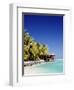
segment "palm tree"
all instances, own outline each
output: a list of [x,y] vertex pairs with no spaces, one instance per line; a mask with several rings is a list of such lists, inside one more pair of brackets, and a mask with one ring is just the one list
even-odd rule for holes
[[45,56],[48,52],[48,47],[44,44],[43,43],[42,51]]
[[25,32],[24,35],[24,43],[25,45],[29,45],[33,40],[31,36],[30,37],[29,33]]

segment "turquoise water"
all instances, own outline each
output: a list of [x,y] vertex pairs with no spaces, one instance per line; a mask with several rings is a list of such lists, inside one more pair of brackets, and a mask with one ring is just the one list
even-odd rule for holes
[[40,72],[41,73],[62,73],[63,71],[63,60],[56,60],[53,62],[48,62],[41,64],[37,65],[36,67]]

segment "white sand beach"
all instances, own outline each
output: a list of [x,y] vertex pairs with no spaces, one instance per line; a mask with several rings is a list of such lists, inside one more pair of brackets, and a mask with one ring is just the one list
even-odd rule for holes
[[[40,68],[37,67],[38,65],[45,63],[44,60],[40,60],[40,61],[28,61],[28,62],[24,62],[24,63],[26,65],[26,64],[33,64],[33,65],[26,66],[24,67],[24,75],[36,75],[40,73],[41,70],[40,70]],[[36,62],[37,64],[35,64]],[[34,64],[33,63],[34,63]]]
[[34,67],[37,65],[32,65],[34,66],[28,66],[24,67],[24,75],[37,75],[35,74],[39,73],[40,69],[39,71],[38,68]]

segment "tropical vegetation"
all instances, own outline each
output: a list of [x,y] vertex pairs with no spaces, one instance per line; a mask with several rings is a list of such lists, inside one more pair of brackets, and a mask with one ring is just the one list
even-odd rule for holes
[[24,61],[33,60],[31,61],[40,60],[40,57],[38,56],[42,55],[46,55],[48,52],[48,47],[46,45],[36,41],[37,40],[33,40],[35,39],[27,32],[24,32]]

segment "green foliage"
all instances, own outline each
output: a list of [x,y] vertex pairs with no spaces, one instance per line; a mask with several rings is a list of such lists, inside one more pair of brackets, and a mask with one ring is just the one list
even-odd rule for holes
[[39,56],[42,55],[46,55],[48,53],[48,49],[46,45],[44,44],[39,43],[34,40],[29,34],[30,33],[25,32],[24,35],[24,59],[25,61],[32,60],[39,60]]

